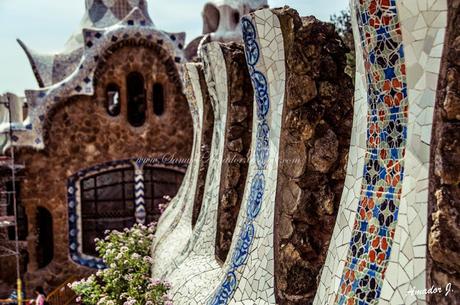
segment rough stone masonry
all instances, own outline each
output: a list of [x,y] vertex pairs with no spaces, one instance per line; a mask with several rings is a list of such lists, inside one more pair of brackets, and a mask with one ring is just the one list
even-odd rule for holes
[[353,111],[353,86],[351,78],[345,73],[347,48],[335,30],[334,25],[319,21],[313,17],[301,18],[295,10],[287,8],[274,10],[280,19],[284,40],[286,64],[287,68],[286,95],[282,126],[280,148],[280,157],[275,216],[275,282],[277,303],[283,305],[302,305],[311,304],[315,294],[321,269],[324,264],[338,209],[346,173],[347,158],[350,142]]
[[427,294],[428,304],[437,305],[453,305],[460,304],[460,188],[460,67],[460,0],[449,0],[448,5],[448,23],[439,79],[433,124],[433,131],[431,147],[430,173],[429,212],[428,249],[427,287],[441,287],[445,291],[450,288],[451,294]]

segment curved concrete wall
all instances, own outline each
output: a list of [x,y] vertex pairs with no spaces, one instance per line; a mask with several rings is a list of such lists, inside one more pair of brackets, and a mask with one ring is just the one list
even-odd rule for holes
[[[446,0],[433,1],[353,0],[351,4],[357,58],[353,125],[345,183],[335,225],[313,304],[426,304],[425,295],[413,291],[426,288],[426,253],[427,241],[429,158],[433,111],[447,19]],[[295,28],[292,22],[280,19],[276,10],[259,10],[243,18],[242,23],[246,59],[254,88],[254,114],[251,152],[247,179],[236,227],[228,257],[221,266],[214,257],[217,204],[205,196],[198,222],[186,247],[174,259],[173,268],[161,274],[173,282],[172,294],[175,304],[275,304],[275,275],[274,226],[280,225],[275,220],[275,203],[279,173],[278,163],[280,155],[285,155],[286,147],[280,145],[283,125],[289,113],[284,107],[289,95],[296,86],[306,86],[302,81],[289,87],[286,77],[292,57],[285,58],[286,41],[293,38],[282,34]],[[214,43],[204,48],[203,53],[207,83],[215,104],[227,104],[225,92],[225,58],[218,44]],[[219,188],[210,171],[207,178],[207,188]],[[215,136],[223,133],[217,111]],[[312,20],[303,18],[300,23],[307,24]],[[283,304],[290,304],[295,301],[282,300]],[[224,143],[213,143],[215,149]]]
[[[153,270],[154,275],[163,275],[172,282],[173,288],[172,293],[175,304],[218,304],[256,300],[263,303],[274,304],[273,221],[278,159],[279,137],[284,96],[284,52],[280,27],[278,18],[268,10],[255,12],[250,19],[245,19],[246,57],[252,59],[249,66],[256,92],[252,138],[253,148],[250,156],[248,175],[239,216],[229,253],[225,262],[220,266],[214,255],[215,250],[216,228],[218,209],[219,173],[223,158],[224,136],[228,100],[227,83],[227,71],[221,47],[216,43],[208,44],[203,50],[206,80],[215,110],[215,128],[211,152],[211,156],[202,208],[192,235],[185,248],[174,256],[173,262],[169,267]],[[269,61],[273,63],[266,66]],[[268,36],[265,30],[269,30]]]

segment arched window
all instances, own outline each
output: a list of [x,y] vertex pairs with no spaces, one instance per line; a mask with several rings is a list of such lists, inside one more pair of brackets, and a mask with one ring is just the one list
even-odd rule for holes
[[153,86],[152,92],[153,108],[154,113],[159,116],[163,114],[164,112],[164,89],[161,83],[155,83]]
[[112,83],[107,86],[106,93],[106,105],[108,114],[112,116],[118,116],[120,113],[121,106],[120,105],[120,92],[119,87],[115,84]]
[[127,90],[128,112],[128,120],[131,125],[135,127],[139,127],[143,125],[145,121],[146,115],[146,103],[144,83],[144,78],[140,73],[136,72],[131,72],[127,77]]
[[53,230],[52,219],[52,215],[47,209],[42,207],[38,207],[37,212],[37,225],[38,241],[36,250],[38,267],[42,268],[48,265],[52,261],[54,254]]
[[144,193],[145,206],[147,213],[146,222],[149,223],[158,221],[159,217],[161,216],[160,205],[165,203],[164,195],[172,198],[175,196],[182,182],[184,174],[183,172],[178,170],[158,167],[144,166],[143,170],[144,180],[144,185],[145,195]]
[[81,192],[82,233],[82,249],[85,254],[96,256],[97,255],[94,238],[104,238],[104,230],[121,230],[126,227],[130,227],[135,223],[134,212],[134,170],[130,167],[128,168],[122,168],[104,172],[83,179],[80,184]]
[[[158,220],[163,206],[166,201],[163,196],[167,195],[171,197],[175,196],[183,180],[185,169],[180,166],[173,166],[157,164],[143,164],[137,163],[138,160],[128,159],[99,164],[91,168],[85,169],[68,178],[69,228],[69,250],[71,259],[78,264],[92,268],[103,268],[103,263],[96,250],[94,238],[104,238],[105,230],[122,230],[130,227],[137,222],[149,223]],[[143,205],[146,213],[144,222],[139,220],[135,204]]]

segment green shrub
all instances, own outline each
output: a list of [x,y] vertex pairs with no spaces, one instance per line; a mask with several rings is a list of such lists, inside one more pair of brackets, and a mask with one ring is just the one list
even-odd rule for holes
[[166,282],[151,278],[152,259],[150,256],[150,250],[155,230],[155,223],[148,226],[137,224],[130,229],[126,229],[122,232],[116,231],[106,231],[106,237],[102,240],[96,239],[97,250],[107,267],[106,269],[100,270],[94,275],[80,281],[75,282],[69,285],[75,292],[82,303],[86,305],[173,305],[168,293],[170,289],[170,285]]

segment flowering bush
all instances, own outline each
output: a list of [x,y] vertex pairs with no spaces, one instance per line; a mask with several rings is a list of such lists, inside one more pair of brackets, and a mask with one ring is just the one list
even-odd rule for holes
[[166,209],[170,203],[172,199],[169,195],[165,195],[164,197],[163,195],[163,199],[166,201],[158,204],[160,205],[158,206],[161,214],[163,214],[163,213]]
[[155,229],[155,223],[148,226],[137,224],[130,229],[126,229],[122,232],[116,231],[105,231],[106,237],[102,240],[96,239],[96,248],[105,263],[108,267],[85,279],[70,284],[70,288],[75,291],[79,299],[83,304],[90,305],[173,305],[168,293],[170,286],[168,283],[158,280],[152,279],[150,275],[152,263],[152,259],[149,255]]

